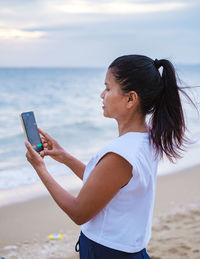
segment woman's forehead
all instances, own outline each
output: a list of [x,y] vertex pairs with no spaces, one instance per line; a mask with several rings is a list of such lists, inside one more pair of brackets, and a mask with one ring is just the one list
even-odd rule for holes
[[116,81],[115,80],[115,79],[110,69],[108,69],[106,73],[105,80],[105,84],[108,85],[106,84],[110,84]]

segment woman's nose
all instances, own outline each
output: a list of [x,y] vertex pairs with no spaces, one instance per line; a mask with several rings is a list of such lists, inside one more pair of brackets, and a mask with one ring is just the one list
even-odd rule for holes
[[104,99],[105,91],[105,89],[100,95],[101,98]]

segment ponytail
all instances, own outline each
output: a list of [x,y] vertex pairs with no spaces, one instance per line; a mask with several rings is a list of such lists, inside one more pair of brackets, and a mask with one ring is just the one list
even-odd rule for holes
[[185,121],[182,106],[180,97],[179,93],[181,92],[189,98],[185,92],[180,88],[178,86],[174,67],[170,61],[164,59],[158,60],[156,59],[154,62],[154,66],[158,69],[162,66],[163,68],[161,82],[163,89],[162,93],[159,98],[155,104],[151,119],[151,129],[150,133],[151,139],[157,151],[162,157],[164,152],[171,162],[175,158],[180,158],[183,150],[182,146],[188,141],[184,136],[184,133],[186,129]]
[[[150,138],[152,143],[160,157],[162,158],[164,154],[172,161],[177,158],[181,157],[181,151],[183,151],[184,144],[188,142],[188,141],[184,134],[186,129],[185,121],[180,96],[180,92],[182,93],[194,104],[190,98],[177,83],[175,70],[171,62],[165,59],[157,60],[154,61],[148,57],[140,55],[125,55],[114,60],[109,67],[111,70],[123,93],[127,93],[130,91],[134,91],[138,94],[140,102],[140,109],[143,115],[151,114],[150,125]],[[160,73],[158,68],[163,67],[162,76]]]

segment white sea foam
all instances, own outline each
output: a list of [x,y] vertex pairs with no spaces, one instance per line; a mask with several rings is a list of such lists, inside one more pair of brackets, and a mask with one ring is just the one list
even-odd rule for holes
[[[38,181],[33,184],[25,185],[21,185],[15,188],[11,189],[1,190],[0,193],[0,207],[7,206],[16,203],[28,201],[32,199],[34,199],[38,197],[45,196],[49,195],[48,191],[42,183],[41,181]],[[81,180],[80,180],[75,176],[71,174],[72,175],[63,176],[65,175],[61,176],[55,178],[58,183],[64,188],[70,192],[71,191],[75,190],[80,189],[82,185]]]

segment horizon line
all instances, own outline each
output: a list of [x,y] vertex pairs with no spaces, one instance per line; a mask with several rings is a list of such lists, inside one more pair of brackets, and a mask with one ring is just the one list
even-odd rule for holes
[[[16,66],[10,65],[12,66],[0,66],[0,69],[5,68],[78,68],[76,69],[81,68],[100,68],[104,69],[102,68],[107,68],[107,66],[92,66],[94,65],[88,66],[71,66],[67,65],[63,66],[62,65],[56,66],[40,66],[34,65],[28,66],[30,65],[26,66],[27,65],[21,66]],[[176,62],[178,63],[173,63],[176,67],[176,65],[189,66],[198,66],[200,65],[200,61],[198,64],[197,62],[193,63],[182,63]]]

